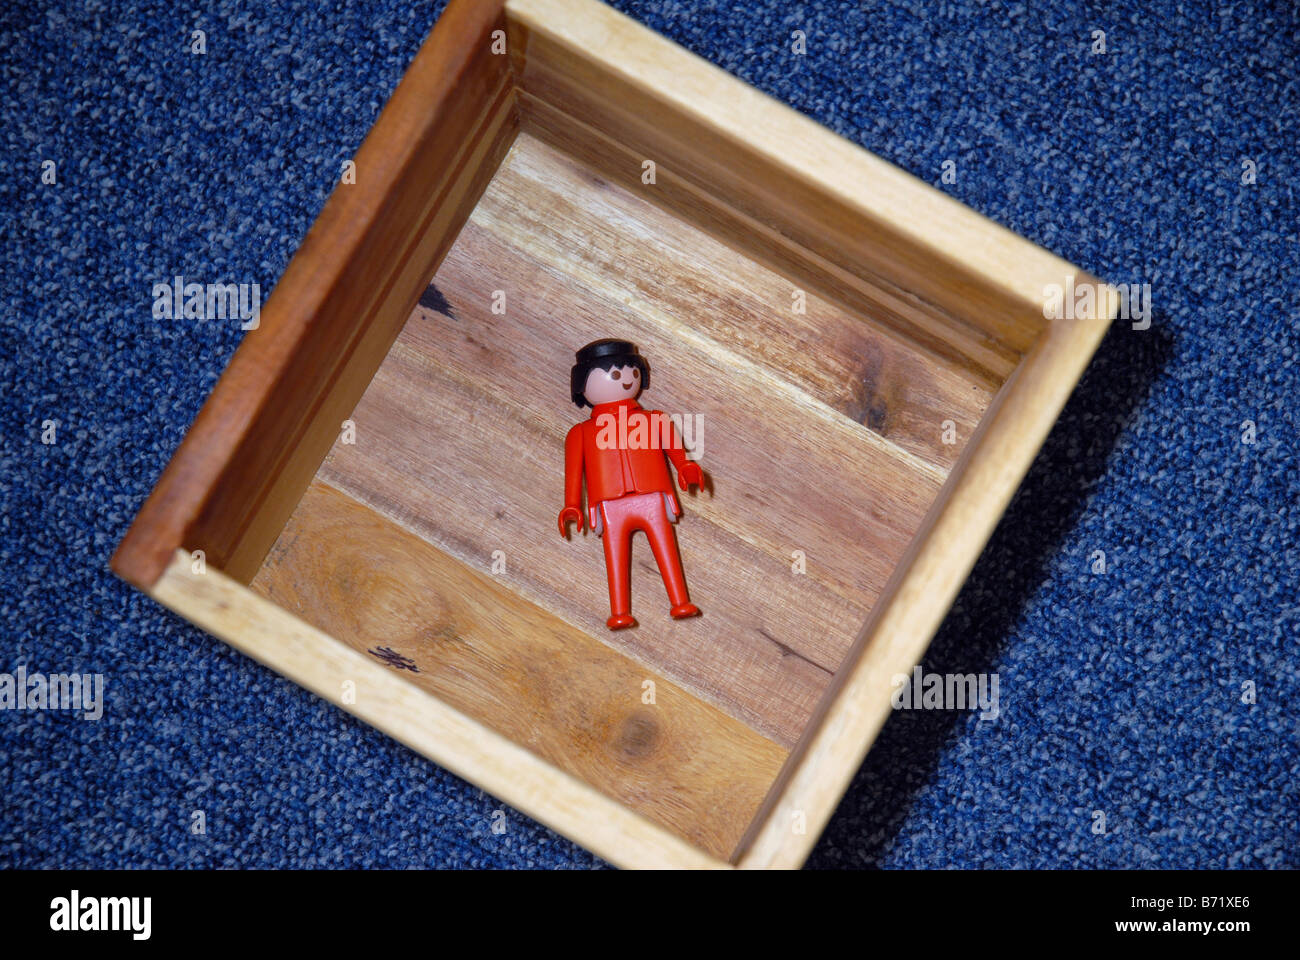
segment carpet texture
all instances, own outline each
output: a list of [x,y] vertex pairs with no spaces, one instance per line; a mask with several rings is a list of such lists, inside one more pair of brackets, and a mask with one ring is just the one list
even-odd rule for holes
[[[926,671],[998,674],[1001,716],[990,722],[968,711],[901,711],[893,715],[809,862],[812,867],[1296,867],[1299,861],[1297,584],[1297,305],[1286,286],[1300,271],[1296,197],[1300,15],[1292,4],[1087,3],[617,2],[622,11],[1083,268],[1115,283],[1151,284],[1150,329],[1116,324],[925,659]],[[105,714],[97,722],[59,711],[0,710],[0,866],[598,867],[600,860],[511,810],[504,834],[491,830],[498,802],[179,620],[112,577],[105,562],[239,342],[237,323],[153,320],[151,285],[175,276],[256,281],[269,291],[435,19],[440,3],[245,2],[208,3],[199,14],[171,3],[6,4],[0,15],[0,67],[4,77],[0,451],[0,669],[104,673]],[[793,31],[807,35],[807,55],[790,53]],[[190,53],[193,30],[205,31],[206,54]],[[193,811],[204,811],[206,834],[192,833]]]

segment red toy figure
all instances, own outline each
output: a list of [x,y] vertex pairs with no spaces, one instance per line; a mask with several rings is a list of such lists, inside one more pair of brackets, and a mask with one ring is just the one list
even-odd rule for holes
[[632,533],[644,530],[664,580],[674,619],[698,615],[701,611],[690,602],[672,526],[681,511],[664,455],[675,465],[683,490],[694,484],[702,489],[706,478],[700,466],[686,458],[683,444],[670,419],[663,412],[643,410],[635,400],[649,385],[649,367],[632,342],[605,338],[588,344],[578,351],[571,373],[571,396],[577,407],[591,406],[591,418],[572,427],[565,442],[565,506],[559,515],[559,531],[567,540],[569,521],[584,529],[581,503],[584,472],[591,529],[603,537],[612,612],[606,625],[614,630],[637,625],[630,612],[630,566]]

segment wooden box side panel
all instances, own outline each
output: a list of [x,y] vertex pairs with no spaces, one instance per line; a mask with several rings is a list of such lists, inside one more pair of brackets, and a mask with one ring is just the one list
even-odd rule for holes
[[258,328],[248,334],[111,561],[115,572],[144,589],[160,577],[176,547],[205,550],[208,560],[245,583],[253,576],[425,286],[513,139],[517,125],[508,57],[491,52],[492,32],[505,26],[500,3],[452,0],[355,157],[356,183],[339,183],[270,297]]
[[449,706],[391,670],[311,626],[209,565],[204,573],[194,574],[189,554],[178,550],[150,592],[155,600],[254,659],[367,722],[496,797],[619,866],[651,868],[729,868],[725,861],[712,857]]
[[[817,714],[792,753],[741,847],[740,867],[798,867],[804,862],[889,714],[894,675],[908,673],[924,653],[1114,317],[1118,302],[1113,290],[1107,287],[1093,317],[1053,323],[997,396],[926,519],[824,697]],[[795,834],[789,824],[800,813],[807,830]]]
[[525,128],[600,168],[618,182],[640,182],[647,160],[655,164],[655,185],[643,188],[646,196],[696,220],[742,250],[885,322],[900,325],[921,344],[980,370],[999,386],[1044,328],[1043,289],[1079,274],[1075,267],[1028,243],[949,197],[594,0],[509,0],[510,45]]

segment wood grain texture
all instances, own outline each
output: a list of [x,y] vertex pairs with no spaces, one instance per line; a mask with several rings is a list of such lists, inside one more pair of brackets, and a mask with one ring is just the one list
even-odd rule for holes
[[513,87],[507,57],[490,54],[490,31],[505,26],[500,2],[452,0],[355,157],[357,182],[337,186],[265,306],[259,328],[249,332],[111,561],[115,572],[146,589],[162,572],[177,547],[205,549],[210,560],[242,580],[251,577],[336,436],[341,416],[355,403],[493,169],[514,133]]
[[[1023,353],[1043,329],[1043,287],[1079,273],[1076,268],[1030,244],[899,169],[865,151],[606,6],[586,0],[508,0],[513,65],[523,94],[556,109],[558,117],[578,120],[643,158],[649,159],[751,221],[768,226],[773,233],[756,238],[761,245],[780,235],[852,275],[936,309],[946,322],[920,333],[941,337],[965,355],[980,351]],[[745,244],[744,230],[736,230],[731,239]]]
[[[336,445],[320,476],[472,565],[499,547],[510,556],[509,584],[523,596],[681,683],[783,745],[793,743],[943,481],[943,471],[864,428],[759,362],[697,330],[680,291],[694,291],[721,323],[738,330],[772,321],[763,295],[736,293],[780,287],[769,271],[611,185],[597,183],[579,165],[522,134],[434,279],[449,310],[417,309],[354,413],[357,443]],[[635,631],[606,635],[607,600],[602,557],[595,537],[567,544],[554,533],[554,516],[562,505],[563,435],[583,415],[567,398],[567,374],[575,348],[601,336],[626,336],[649,357],[654,378],[644,402],[703,420],[703,463],[715,481],[714,496],[686,497],[679,538],[692,595],[706,612],[699,621],[670,622],[657,573],[646,550],[635,551],[633,610],[642,624]],[[639,233],[671,239],[638,257],[626,238]],[[491,312],[496,290],[505,291],[506,314]],[[806,573],[793,571],[795,550],[806,555]],[[849,321],[824,308],[835,325]]]
[[[731,854],[779,770],[787,751],[574,627],[519,597],[503,581],[472,569],[332,487],[317,481],[309,489],[252,585],[252,589],[358,651],[396,660],[412,683],[711,854],[724,859]],[[654,684],[654,704],[643,703],[646,682]]]
[[[990,401],[993,392],[967,369],[949,366],[915,344],[891,334],[874,309],[856,313],[801,287],[772,270],[756,269],[754,261],[685,219],[654,204],[660,184],[642,185],[637,163],[627,185],[607,179],[604,166],[582,170],[562,148],[558,153],[526,140],[476,212],[474,221],[519,247],[537,251],[538,258],[600,280],[602,286],[623,297],[637,297],[707,339],[711,345],[799,389],[946,474]],[[957,442],[945,444],[943,424],[951,419]],[[685,252],[693,269],[684,272]]]
[[[894,675],[907,673],[917,664],[1117,312],[1114,289],[1104,288],[1105,295],[1090,318],[1055,322],[1002,390],[962,458],[830,688],[742,844],[739,866],[751,868],[795,868],[803,864],[890,712]],[[796,812],[806,827],[802,833],[790,829]]]
[[506,803],[580,843],[611,863],[624,867],[726,869],[729,865],[632,811],[423,690],[396,671],[338,641],[212,567],[200,575],[193,575],[189,555],[178,550],[149,593],[155,600],[259,662],[372,725]]
[[[375,285],[376,298],[361,309],[353,339],[332,355],[324,337],[307,338],[312,347],[295,362],[305,369],[328,369],[331,363],[338,364],[332,380],[306,409],[311,412],[299,425],[296,438],[283,440],[277,459],[264,464],[266,483],[241,521],[232,522],[233,515],[249,501],[214,497],[187,542],[195,546],[210,545],[212,532],[220,534],[222,547],[209,553],[221,559],[228,574],[245,582],[253,575],[337,436],[343,423],[389,349],[401,324],[395,319],[406,315],[419,297],[428,274],[440,262],[513,139],[516,122],[504,89],[485,128],[463,142],[466,152],[457,163],[468,179],[449,182],[422,207],[423,218],[411,233],[411,242],[388,263],[392,271]],[[253,452],[277,449],[275,439],[262,431]],[[232,468],[242,476],[260,467],[251,455]],[[293,397],[301,405],[310,396],[304,389]],[[373,276],[384,277],[376,264]],[[283,422],[283,411],[276,414],[276,422]],[[238,489],[233,482],[224,489]]]
[[988,336],[968,329],[941,309],[858,266],[837,262],[787,237],[780,225],[738,209],[660,158],[653,186],[641,183],[645,149],[634,150],[598,128],[520,89],[517,95],[523,129],[588,165],[609,181],[624,186],[790,279],[790,284],[813,293],[856,316],[871,317],[880,334],[901,337],[927,354],[930,366],[949,367],[958,378],[972,381],[990,396],[1019,362],[1016,353]]

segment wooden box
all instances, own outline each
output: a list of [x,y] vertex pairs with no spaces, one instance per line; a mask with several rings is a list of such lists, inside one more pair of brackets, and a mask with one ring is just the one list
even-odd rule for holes
[[[916,664],[1111,320],[1116,302],[1109,288],[1075,319],[1045,321],[1045,290],[1096,281],[594,0],[452,0],[355,158],[355,181],[339,184],[119,548],[113,570],[185,618],[620,866],[787,867],[801,865],[890,710],[891,679]],[[713,496],[685,497],[679,540],[699,620],[672,622],[644,541],[634,555],[634,630],[610,633],[600,542],[558,539],[565,430],[584,415],[569,402],[566,379],[575,348],[602,335],[633,339],[652,362],[654,405],[699,415]]]

